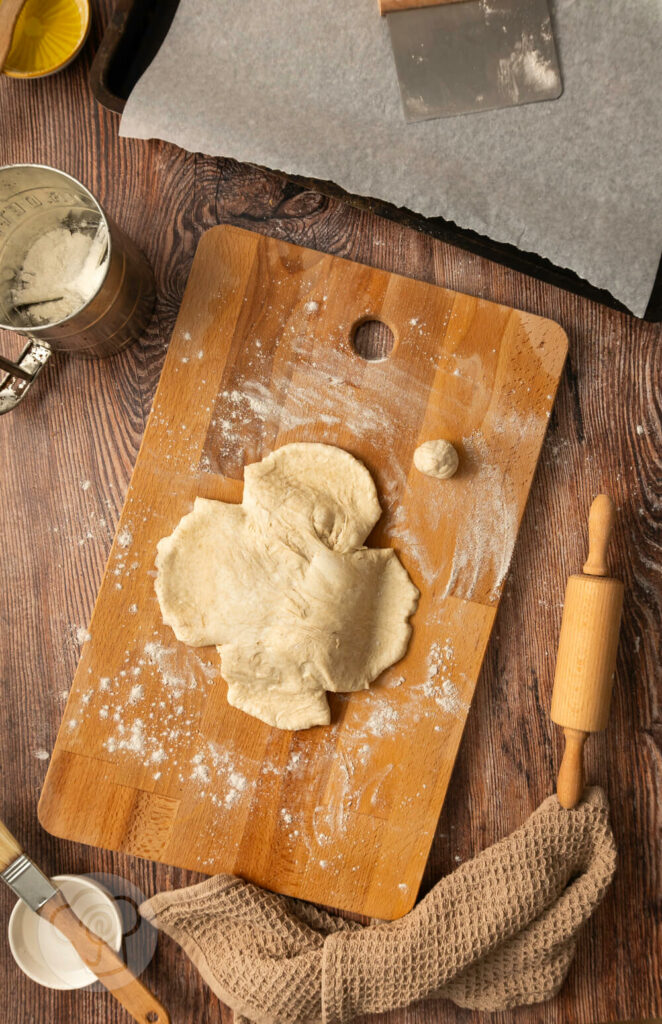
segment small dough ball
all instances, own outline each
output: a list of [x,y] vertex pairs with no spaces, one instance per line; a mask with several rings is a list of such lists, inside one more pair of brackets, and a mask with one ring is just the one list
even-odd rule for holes
[[414,454],[414,464],[419,471],[426,475],[442,479],[448,479],[454,475],[459,465],[459,459],[457,451],[449,441],[442,439],[426,441],[418,447]]

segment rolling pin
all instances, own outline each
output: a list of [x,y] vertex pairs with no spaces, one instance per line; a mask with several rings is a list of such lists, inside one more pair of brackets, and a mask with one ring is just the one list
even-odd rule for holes
[[551,710],[551,720],[564,729],[565,748],[557,782],[557,795],[562,807],[572,808],[580,801],[584,787],[583,748],[589,734],[606,728],[612,691],[623,599],[623,582],[608,576],[607,551],[615,516],[614,504],[606,494],[600,494],[593,501],[589,516],[589,553],[581,574],[570,576],[567,584],[557,658]]

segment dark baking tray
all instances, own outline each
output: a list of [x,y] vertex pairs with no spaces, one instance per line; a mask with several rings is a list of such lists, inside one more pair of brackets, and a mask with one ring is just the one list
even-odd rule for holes
[[[172,22],[179,0],[118,0],[90,70],[90,85],[97,100],[110,110],[121,112],[134,85],[155,56]],[[616,309],[627,311],[608,291],[595,287],[570,270],[561,268],[533,253],[524,252],[511,245],[500,243],[441,218],[426,218],[407,210],[380,201],[350,195],[333,183],[288,176],[288,180],[331,196],[343,198],[357,205],[516,270]],[[644,319],[651,322],[662,321],[662,258]]]

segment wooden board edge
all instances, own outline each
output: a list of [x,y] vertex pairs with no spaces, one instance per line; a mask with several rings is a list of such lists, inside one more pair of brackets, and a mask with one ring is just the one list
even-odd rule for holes
[[[67,751],[66,747],[62,747],[54,754],[44,781],[38,807],[38,815],[41,825],[52,835],[93,846],[99,847],[103,843],[101,848],[123,852],[131,852],[138,856],[166,863],[159,858],[158,854],[152,853],[141,854],[134,851],[129,851],[120,844],[109,844],[106,839],[96,841],[87,834],[74,835],[71,830],[60,824],[55,805],[57,798],[57,786],[53,784],[49,789],[49,780],[54,781],[58,762],[62,756],[78,757],[82,758],[82,755]],[[554,399],[558,390],[569,345],[568,335],[557,321],[510,307],[504,307],[509,309],[513,314],[517,314],[526,320],[539,326],[543,323],[547,325],[546,338],[550,343],[550,348],[554,354],[554,361],[556,382],[554,392]],[[212,238],[205,243],[208,235],[214,235],[219,232],[227,239],[231,239],[233,235],[251,239],[252,245],[257,246],[263,241],[274,242],[279,245],[291,246],[293,243],[242,228],[238,228],[232,225],[223,224],[213,226],[203,233],[196,251],[196,257],[200,247],[204,244],[212,244]],[[372,916],[379,916],[383,920],[395,920],[407,913],[416,902],[418,889],[410,904],[400,914],[393,916],[382,916],[375,914],[375,910],[363,908],[359,911],[354,907],[338,905],[340,909],[370,914]],[[306,248],[321,255],[339,259],[354,265],[365,266],[390,275],[389,271],[382,271],[382,268],[372,268],[370,264],[360,264],[355,260],[350,260],[344,257],[307,247],[296,246],[296,248]],[[401,274],[396,276],[404,280],[410,280],[429,287],[442,289],[452,295],[465,293],[457,293],[443,285],[432,284],[419,278],[412,278]],[[524,516],[529,499],[535,475],[540,458],[544,436],[537,455],[530,484],[520,519]],[[426,849],[426,860],[433,841],[437,826],[438,818],[442,811],[445,800],[445,796],[439,809],[434,826],[431,830]],[[109,783],[107,784],[116,792],[137,793],[141,792],[133,787],[123,787],[121,783]],[[113,554],[121,519],[121,515],[102,578],[106,578]],[[178,863],[176,866],[191,870],[199,871],[199,864]],[[139,460],[147,431],[147,425],[141,443],[140,450],[135,462]],[[96,608],[102,589],[102,584],[98,592],[92,616],[94,618]],[[488,604],[496,614],[500,601]],[[477,299],[498,307],[502,304],[487,300]],[[459,742],[461,742],[466,724],[465,720]],[[130,491],[133,479],[133,472],[131,478],[127,494]],[[62,721],[66,719],[66,711]]]
[[417,277],[388,270],[376,264],[354,259],[308,245],[301,245],[283,238],[230,224],[223,223],[209,227],[202,233],[194,257],[194,261],[200,247],[208,236],[216,234],[243,236],[252,238],[255,244],[261,240],[308,251],[353,265],[367,268],[388,276],[442,290],[451,295],[468,296],[480,302],[484,302],[542,323],[551,325],[557,334],[562,336],[563,356],[559,379],[569,347],[569,341],[566,331],[559,322],[551,318],[501,302],[496,299],[488,298],[468,292],[460,292],[441,282],[433,282],[421,277]]

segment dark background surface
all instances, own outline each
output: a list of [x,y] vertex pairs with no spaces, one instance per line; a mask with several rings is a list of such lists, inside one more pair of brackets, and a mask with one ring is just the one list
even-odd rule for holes
[[[386,1024],[494,1021],[498,1024],[576,1024],[662,1017],[660,814],[662,795],[660,692],[662,437],[660,329],[497,264],[365,210],[252,167],[184,152],[169,144],[118,139],[118,117],[97,105],[88,86],[88,69],[112,5],[95,2],[93,30],[82,55],[71,67],[53,78],[29,83],[0,78],[0,163],[31,161],[53,164],[81,179],[145,252],[155,269],[159,296],[155,315],[142,343],[105,362],[55,357],[31,394],[16,411],[0,419],[1,497],[0,813],[42,867],[50,873],[103,871],[127,877],[146,894],[197,882],[202,876],[54,839],[37,825],[36,806],[47,763],[36,755],[52,748],[78,655],[77,629],[87,625],[199,236],[214,223],[228,222],[558,319],[570,337],[570,353],[504,594],[424,881],[425,887],[516,827],[553,789],[562,743],[548,713],[566,577],[584,562],[587,507],[597,491],[610,491],[620,508],[611,563],[626,584],[625,609],[609,729],[588,741],[588,778],[607,787],[619,853],[618,876],[604,903],[580,937],[577,957],[561,995],[545,1005],[489,1016],[434,1002],[370,1020]],[[21,1024],[119,1024],[129,1019],[107,994],[97,992],[53,993],[24,978],[0,938],[0,1020]],[[145,977],[171,1012],[173,1024],[206,1024],[232,1020],[172,941],[163,938]],[[4,935],[13,899],[4,886],[0,892],[0,935]],[[0,335],[0,350],[14,356],[23,347],[20,338]]]

